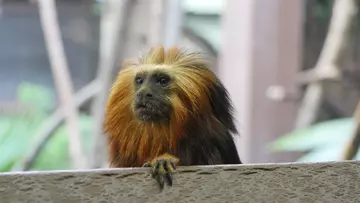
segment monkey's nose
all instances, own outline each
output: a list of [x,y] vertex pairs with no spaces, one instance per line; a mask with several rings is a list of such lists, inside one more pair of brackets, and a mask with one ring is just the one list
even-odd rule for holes
[[152,98],[153,96],[153,94],[151,92],[147,91],[141,91],[143,92],[139,92],[137,95],[138,99]]

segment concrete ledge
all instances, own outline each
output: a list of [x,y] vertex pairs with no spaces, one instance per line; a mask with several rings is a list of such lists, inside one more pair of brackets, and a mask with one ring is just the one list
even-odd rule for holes
[[179,167],[175,178],[173,187],[166,187],[161,193],[146,168],[120,169],[108,169],[81,171],[20,172],[14,173],[1,173],[0,178],[0,203],[30,202],[43,203],[66,203],[89,202],[97,203],[142,202],[154,203],[159,202],[245,202],[264,203],[301,202],[310,203],[314,202],[345,203],[349,202],[353,203],[360,202],[360,161],[348,161],[346,162],[314,163],[266,164],[231,166],[213,166]]

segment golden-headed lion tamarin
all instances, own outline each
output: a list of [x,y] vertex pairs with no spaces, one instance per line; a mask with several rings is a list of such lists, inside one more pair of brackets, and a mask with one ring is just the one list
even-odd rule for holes
[[241,164],[231,133],[237,133],[232,114],[232,106],[226,90],[214,73],[208,69],[208,65],[200,53],[189,53],[176,47],[169,48],[166,52],[162,46],[158,46],[151,49],[142,57],[134,61],[125,63],[112,87],[107,105],[104,126],[108,136],[109,157],[110,167],[134,167],[149,166],[153,167],[153,177],[157,179],[162,188],[166,179],[171,186],[172,180],[171,176],[177,165]]

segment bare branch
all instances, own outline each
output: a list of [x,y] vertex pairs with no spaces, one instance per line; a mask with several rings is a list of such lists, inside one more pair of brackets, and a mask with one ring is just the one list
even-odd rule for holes
[[12,115],[16,114],[18,115],[22,115],[30,113],[32,113],[34,107],[29,104],[25,104],[14,101],[15,102],[0,102],[0,115]]
[[343,160],[351,160],[355,157],[359,150],[360,142],[360,101],[359,101],[355,110],[353,118],[355,122],[355,130],[354,128],[353,134],[348,142],[345,147],[344,150],[342,157]]
[[90,155],[92,160],[91,168],[97,168],[102,166],[107,163],[106,154],[106,149],[105,140],[102,132],[105,104],[106,99],[111,86],[113,69],[117,67],[116,64],[119,58],[122,59],[121,55],[125,46],[122,45],[125,41],[131,14],[135,5],[136,1],[132,0],[108,0],[105,4],[105,11],[102,17],[100,34],[101,38],[100,47],[100,52],[99,67],[97,76],[97,80],[101,82],[99,94],[94,99],[92,111],[94,123],[93,151]]
[[313,69],[309,69],[311,70],[307,70],[300,72],[297,78],[297,84],[299,85],[303,85],[317,82],[330,81],[337,81],[337,82],[341,81],[341,75],[337,72],[330,72],[327,74],[319,75],[319,73]]
[[[357,2],[354,0],[336,0],[333,9],[333,15],[330,24],[328,33],[321,53],[318,61],[313,71],[319,78],[334,77],[334,78],[339,77],[340,73],[339,68],[343,54],[349,43],[349,37],[351,29],[351,25],[356,17],[357,11]],[[296,123],[296,128],[301,128],[312,124],[315,120],[318,114],[319,109],[323,100],[324,92],[321,81],[313,81],[307,88],[301,105]]]
[[[31,149],[20,163],[12,168],[12,171],[25,171],[30,169],[33,165],[36,159],[44,147],[54,134],[55,130],[63,123],[64,119],[64,112],[62,107],[60,106],[51,116],[50,115],[35,134],[37,140]],[[95,94],[99,92],[99,85],[98,81],[93,81],[88,84],[80,90],[75,95],[75,102],[76,108],[80,108],[83,104],[93,97]]]
[[218,52],[216,49],[204,36],[200,35],[190,28],[185,26],[183,26],[182,29],[182,35],[192,41],[195,45],[204,50],[204,52],[208,54],[210,58],[217,58],[218,56]]
[[86,168],[86,158],[83,153],[81,142],[81,137],[78,122],[78,117],[77,110],[74,103],[72,84],[68,69],[59,27],[57,20],[57,13],[54,0],[39,0],[38,2],[41,22],[46,44],[54,80],[59,96],[60,100],[65,112],[67,125],[69,133],[69,151],[73,167],[80,169],[81,168]]

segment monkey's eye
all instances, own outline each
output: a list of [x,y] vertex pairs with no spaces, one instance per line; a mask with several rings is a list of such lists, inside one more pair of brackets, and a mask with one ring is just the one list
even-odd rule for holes
[[164,86],[168,84],[170,80],[170,78],[166,77],[161,77],[161,79],[160,77],[158,81],[157,81],[160,85]]
[[143,83],[143,78],[142,78],[138,76],[135,78],[136,85],[137,84],[139,85]]

